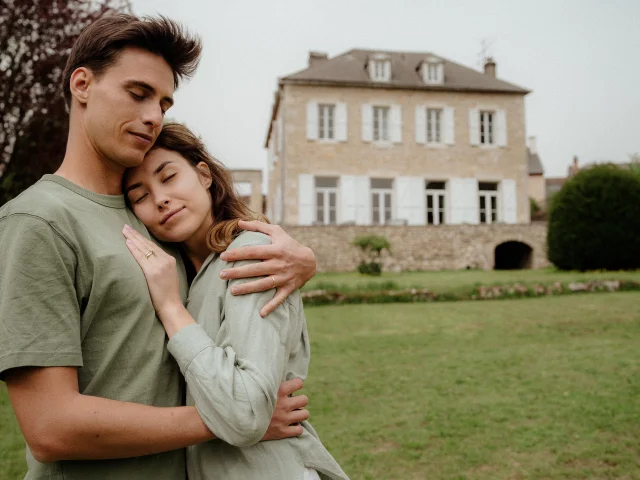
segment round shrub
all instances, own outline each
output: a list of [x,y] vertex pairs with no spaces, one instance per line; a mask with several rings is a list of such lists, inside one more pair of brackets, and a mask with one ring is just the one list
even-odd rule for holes
[[593,270],[600,269],[615,270],[636,269],[640,268],[640,177],[632,172],[612,165],[600,165],[582,171],[568,181],[553,198],[549,211],[547,243],[549,260],[559,268],[566,270]]

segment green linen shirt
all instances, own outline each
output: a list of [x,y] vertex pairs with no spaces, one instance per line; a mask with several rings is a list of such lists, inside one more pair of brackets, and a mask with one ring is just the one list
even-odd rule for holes
[[[299,437],[274,441],[260,442],[269,425],[275,406],[280,383],[295,377],[306,379],[310,357],[310,347],[301,298],[298,290],[266,318],[260,318],[259,311],[273,296],[276,290],[240,296],[231,296],[230,287],[239,280],[227,281],[220,279],[219,272],[225,268],[252,262],[236,262],[232,265],[211,254],[200,269],[190,288],[187,308],[198,324],[182,328],[168,343],[168,348],[178,362],[187,382],[187,403],[196,407],[204,421],[218,439],[187,448],[188,476],[190,480],[200,480],[217,478],[244,480],[303,480],[304,466],[317,470],[321,478],[348,480],[347,476],[322,444],[309,422],[303,422],[304,433]],[[230,249],[248,245],[265,245],[271,243],[269,237],[255,232],[244,232],[230,245]]]
[[[184,386],[177,364],[166,349],[166,334],[155,314],[144,275],[125,245],[121,230],[126,222],[148,238],[147,230],[125,206],[124,197],[100,195],[83,189],[59,176],[46,175],[36,184],[0,208],[0,377],[10,368],[29,366],[78,366],[79,391],[83,394],[148,405],[167,407],[181,406]],[[27,449],[28,479],[95,480],[104,479],[177,480],[186,478],[185,449],[137,458],[97,461],[65,461],[43,464],[36,461]],[[183,295],[186,300],[186,280],[183,263],[179,262]]]

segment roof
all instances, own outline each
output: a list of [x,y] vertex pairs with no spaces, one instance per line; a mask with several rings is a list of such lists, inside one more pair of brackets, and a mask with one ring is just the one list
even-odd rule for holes
[[[335,57],[322,61],[317,61],[311,66],[299,72],[281,78],[280,84],[308,84],[354,86],[431,90],[442,90],[492,92],[526,94],[530,91],[514,84],[500,80],[492,76],[430,53],[378,51],[374,50],[354,49]],[[383,54],[391,60],[391,80],[387,82],[375,82],[370,79],[366,68],[369,58],[377,54]],[[442,61],[444,65],[444,83],[440,85],[428,85],[424,83],[420,74],[420,66],[428,58],[434,58]]]
[[540,159],[538,153],[532,153],[530,149],[527,147],[528,167],[528,171],[529,175],[544,175],[544,169]]

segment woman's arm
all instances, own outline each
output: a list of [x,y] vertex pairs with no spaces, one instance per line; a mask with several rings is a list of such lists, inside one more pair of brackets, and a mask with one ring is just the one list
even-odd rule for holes
[[[226,318],[214,342],[194,320],[181,303],[174,258],[135,231],[126,228],[122,231],[127,239],[127,245],[145,274],[154,306],[170,338],[168,348],[177,361],[189,385],[198,410],[204,422],[219,438],[238,446],[250,445],[264,439],[285,438],[301,434],[301,427],[292,425],[308,418],[308,411],[300,409],[308,404],[306,396],[288,398],[291,386],[280,383],[289,345],[287,341],[290,321],[289,303],[285,303],[266,319],[262,319],[258,312],[259,305],[273,296],[273,291],[235,298],[229,290],[238,280],[230,282],[225,301],[225,314]],[[277,401],[278,411],[274,416]],[[146,256],[152,250],[154,254]]]

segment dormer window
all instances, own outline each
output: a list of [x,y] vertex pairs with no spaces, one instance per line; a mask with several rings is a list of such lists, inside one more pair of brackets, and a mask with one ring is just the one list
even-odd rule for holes
[[423,80],[425,84],[436,85],[444,83],[444,66],[442,61],[434,57],[430,57],[422,63],[422,74]]
[[370,77],[372,81],[386,82],[391,80],[391,62],[389,57],[385,55],[379,54],[381,55],[374,55],[369,61],[368,68]]

